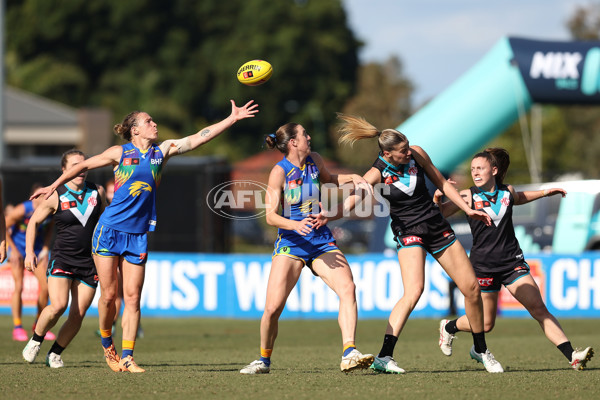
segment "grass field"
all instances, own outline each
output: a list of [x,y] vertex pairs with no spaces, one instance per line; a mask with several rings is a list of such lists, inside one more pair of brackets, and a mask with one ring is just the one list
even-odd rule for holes
[[[137,341],[135,354],[137,363],[148,370],[145,374],[115,373],[109,370],[104,361],[100,343],[94,332],[97,326],[97,318],[87,317],[79,334],[63,354],[65,368],[53,370],[44,365],[44,358],[52,343],[45,342],[36,362],[30,365],[22,360],[21,353],[25,343],[11,341],[11,319],[7,316],[0,316],[0,327],[4,340],[0,342],[0,399],[119,399],[123,398],[262,399],[494,399],[595,399],[600,398],[600,357],[592,359],[587,370],[579,373],[571,370],[566,360],[552,344],[546,340],[536,322],[528,319],[498,319],[496,329],[487,339],[489,347],[507,371],[503,374],[490,374],[469,358],[468,352],[472,342],[470,334],[459,334],[452,357],[444,357],[438,347],[437,320],[411,319],[396,346],[395,359],[408,372],[403,375],[381,375],[368,370],[345,374],[340,372],[341,340],[337,322],[332,320],[319,321],[285,320],[280,323],[279,336],[272,359],[272,369],[269,375],[245,376],[238,373],[239,369],[257,357],[259,342],[259,321],[205,319],[142,319],[146,337]],[[574,346],[591,345],[600,350],[600,320],[566,320],[560,321]],[[361,320],[358,327],[357,344],[362,353],[378,353],[386,322],[379,320]]]

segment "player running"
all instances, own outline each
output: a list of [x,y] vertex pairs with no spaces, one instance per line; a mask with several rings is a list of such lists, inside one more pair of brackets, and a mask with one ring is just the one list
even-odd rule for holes
[[[11,308],[14,326],[13,331],[13,341],[28,341],[28,335],[22,324],[22,296],[24,277],[24,264],[26,249],[26,232],[29,221],[35,210],[41,201],[37,200],[27,200],[11,208],[6,214],[6,227],[8,231],[6,237],[10,252],[9,261],[14,282],[14,288],[11,301]],[[34,273],[38,283],[37,315],[32,329],[34,330],[41,312],[48,303],[48,290],[46,272],[50,243],[52,236],[52,218],[50,217],[36,225],[38,229],[34,246],[34,250],[40,262],[41,267],[37,269]],[[56,337],[52,332],[48,331],[45,338],[53,341]],[[34,184],[31,191],[34,192],[40,185]]]
[[[539,288],[531,275],[529,266],[525,260],[514,231],[512,220],[513,206],[524,204],[545,197],[559,194],[564,197],[566,193],[563,189],[555,188],[534,191],[516,192],[512,186],[503,183],[510,163],[508,151],[500,148],[489,148],[473,157],[471,164],[471,173],[475,186],[459,192],[469,209],[482,211],[489,215],[492,220],[492,225],[485,225],[480,221],[467,216],[473,237],[473,246],[470,253],[470,258],[477,277],[482,294],[483,302],[485,333],[493,330],[496,321],[498,297],[502,284],[527,309],[533,318],[537,320],[545,335],[563,353],[574,370],[583,370],[594,353],[591,346],[579,351],[574,349],[556,318],[549,312],[544,303]],[[470,318],[462,316],[456,320],[440,320],[440,332],[439,345],[442,352],[448,356],[452,356],[452,343],[456,333],[460,331],[471,332]],[[440,209],[445,216],[451,215],[460,209],[455,203],[446,202],[440,204]],[[433,200],[439,204],[443,193],[437,190]],[[481,361],[471,348],[471,358]]]
[[[462,245],[457,241],[453,230],[434,205],[425,183],[425,175],[438,187],[446,191],[450,199],[474,219],[485,225],[490,223],[490,218],[483,212],[470,209],[464,204],[457,191],[442,176],[423,149],[417,146],[410,146],[407,137],[399,131],[392,129],[379,130],[362,118],[339,114],[342,121],[340,142],[352,144],[361,139],[377,138],[380,152],[372,167],[364,176],[365,180],[381,189],[381,194],[389,203],[392,228],[396,241],[404,291],[400,299],[391,311],[386,329],[382,347],[371,368],[379,372],[400,374],[405,372],[393,358],[394,348],[410,314],[417,304],[424,289],[426,254],[430,253],[444,269],[465,296],[465,307],[473,329],[474,350],[488,372],[501,373],[504,369],[488,349],[485,339],[482,300],[475,275]],[[356,201],[356,196],[351,196],[348,201]]]
[[[42,200],[31,217],[26,232],[26,247],[25,268],[30,271],[35,271],[38,267],[38,260],[34,249],[37,233],[37,227],[47,218],[53,215],[56,229],[56,236],[47,270],[50,302],[41,313],[31,338],[22,352],[23,358],[31,364],[35,361],[47,332],[57,323],[69,304],[69,297],[72,298],[67,319],[58,332],[58,336],[46,356],[46,365],[52,368],[60,368],[64,366],[61,355],[80,329],[84,317],[93,300],[98,283],[98,278],[91,253],[91,242],[93,230],[105,205],[105,196],[103,188],[85,180],[86,173],[82,173],[65,184],[58,187],[47,200]],[[81,151],[73,149],[64,153],[61,162],[62,172],[82,162],[86,159]]]

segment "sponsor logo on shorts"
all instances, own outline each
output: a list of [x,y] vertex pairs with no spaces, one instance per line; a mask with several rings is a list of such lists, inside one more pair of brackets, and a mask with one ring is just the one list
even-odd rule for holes
[[401,239],[404,246],[406,246],[414,244],[423,244],[423,240],[421,237],[412,235],[414,236],[408,236]]
[[337,247],[337,244],[334,242],[329,242],[328,245],[330,246]]
[[452,237],[454,236],[454,232],[452,231],[446,231],[443,233],[443,237],[445,238]]
[[492,285],[493,283],[493,278],[477,278],[478,281],[480,286],[487,287]]
[[281,249],[280,253],[287,254],[289,254],[291,249],[287,246],[285,246]]
[[96,282],[100,281],[99,280],[97,273],[95,276],[94,274],[93,280]]
[[54,268],[52,271],[52,273],[58,273],[68,275],[72,275],[72,273],[68,271],[65,271],[59,268]]
[[527,273],[529,271],[527,267],[523,266],[519,266],[515,268],[514,267],[514,271],[521,274],[523,273]]
[[147,253],[142,253],[139,255],[139,259],[143,261],[144,260],[146,259],[147,255]]

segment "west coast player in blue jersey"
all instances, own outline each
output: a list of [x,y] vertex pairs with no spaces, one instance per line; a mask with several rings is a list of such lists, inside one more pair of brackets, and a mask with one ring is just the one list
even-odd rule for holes
[[[29,221],[41,200],[27,200],[13,207],[6,214],[6,225],[8,229],[7,241],[10,248],[9,262],[14,282],[14,288],[11,300],[11,310],[13,318],[13,340],[20,341],[28,341],[28,335],[23,327],[22,318],[22,296],[24,277],[25,243],[26,231]],[[48,259],[49,247],[52,236],[52,231],[51,227],[52,221],[51,217],[38,225],[38,236],[34,247],[36,253],[42,262],[43,267],[36,270],[34,274],[38,282],[38,290],[36,324],[40,314],[48,302],[48,289],[46,275],[46,266]],[[46,338],[50,340],[55,339],[55,335],[49,331]],[[41,185],[33,184],[32,191],[36,190]]]
[[333,175],[327,169],[320,155],[311,151],[310,137],[301,124],[288,123],[266,138],[268,148],[277,148],[285,157],[271,169],[265,201],[267,223],[279,229],[275,242],[267,289],[266,301],[260,327],[260,358],[239,371],[243,374],[262,374],[270,372],[271,356],[278,331],[278,321],[290,293],[297,282],[304,267],[309,267],[314,274],[322,279],[339,297],[339,324],[341,329],[343,349],[340,367],[343,372],[369,367],[373,360],[373,355],[360,353],[355,347],[355,338],[357,319],[357,307],[353,277],[347,261],[337,246],[329,228],[318,224],[314,217],[317,213],[321,196],[321,184],[328,183],[339,185],[352,182],[357,186],[370,188],[359,175]]
[[2,199],[3,195],[2,186],[2,181],[0,178],[0,264],[6,260],[7,253],[6,238],[6,228],[5,221],[4,208]]
[[[549,312],[544,303],[539,288],[531,275],[529,266],[525,260],[514,231],[512,220],[512,206],[524,204],[547,196],[558,195],[566,196],[566,192],[561,187],[534,191],[516,192],[512,186],[503,183],[510,161],[508,152],[500,148],[490,148],[474,156],[471,163],[471,175],[475,185],[466,190],[462,190],[460,194],[470,209],[483,211],[489,215],[493,223],[488,226],[468,216],[468,220],[473,237],[473,246],[470,253],[470,258],[482,292],[485,331],[490,332],[495,325],[499,292],[503,284],[516,300],[520,302],[538,322],[547,338],[560,350],[569,361],[572,368],[576,370],[583,370],[593,355],[593,350],[590,346],[582,350],[574,350],[570,342],[556,318]],[[454,320],[440,320],[440,335],[439,344],[443,353],[449,357],[452,353],[452,341],[458,331],[471,332],[470,320],[466,315]],[[453,203],[440,203],[442,192],[436,191],[434,198],[445,216],[451,215],[460,209]]]
[[[140,300],[147,257],[147,232],[154,231],[157,223],[155,205],[157,188],[160,182],[162,169],[168,158],[193,150],[216,137],[239,120],[252,117],[258,112],[258,105],[251,101],[239,108],[232,99],[231,104],[231,114],[223,120],[182,139],[164,141],[158,145],[158,126],[146,112],[135,111],[127,115],[122,122],[114,127],[115,132],[129,143],[111,147],[102,153],[74,166],[66,171],[51,185],[36,192],[33,197],[43,195],[47,198],[61,185],[86,171],[111,165],[114,171],[115,191],[113,200],[103,213],[95,229],[92,244],[92,250],[101,288],[101,294],[98,306],[101,339],[107,363],[113,371],[145,372],[132,358],[140,316]],[[122,317],[122,343],[123,351],[121,357],[117,354],[113,343],[111,330],[116,310],[114,301],[118,295],[118,264],[122,268],[124,309]]]
[[[490,224],[490,217],[483,212],[468,208],[456,190],[444,178],[431,161],[428,155],[420,146],[410,146],[405,134],[393,129],[379,130],[362,118],[341,114],[340,142],[352,144],[361,139],[377,138],[380,152],[372,167],[364,176],[365,180],[374,186],[389,203],[392,229],[395,235],[404,291],[403,295],[393,308],[389,318],[381,350],[371,366],[375,371],[389,373],[404,373],[392,356],[396,342],[410,314],[419,300],[424,288],[424,281],[426,253],[430,253],[444,269],[465,296],[465,308],[473,329],[473,339],[477,354],[488,372],[503,372],[501,365],[488,350],[485,340],[481,295],[473,269],[465,252],[450,226],[435,206],[426,187],[425,174],[439,188],[444,189],[449,198],[474,219]],[[350,196],[347,201],[351,201],[357,196]]]
[[[37,228],[46,218],[53,216],[56,234],[47,270],[50,304],[45,307],[41,313],[31,338],[22,353],[24,359],[31,364],[35,361],[46,334],[57,322],[69,304],[69,297],[72,298],[67,319],[59,330],[57,338],[46,356],[46,365],[52,368],[63,368],[62,353],[80,329],[83,319],[94,297],[98,283],[98,278],[92,257],[91,242],[93,231],[105,206],[105,196],[103,188],[85,180],[85,171],[58,188],[48,199],[41,201],[29,221],[26,232],[26,247],[25,268],[34,272],[38,266],[38,261],[34,247],[37,237]],[[81,151],[73,149],[63,153],[61,167],[63,171],[84,161],[85,157]]]

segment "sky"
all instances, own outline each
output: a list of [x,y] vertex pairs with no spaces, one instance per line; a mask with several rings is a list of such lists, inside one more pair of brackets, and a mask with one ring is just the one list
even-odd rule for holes
[[418,106],[440,93],[474,65],[503,37],[519,37],[538,40],[565,41],[571,38],[566,24],[577,7],[598,3],[590,0],[341,0],[349,18],[349,25],[359,40],[366,44],[359,53],[361,62],[384,61],[394,55],[402,61],[405,75],[414,83],[413,105]]

